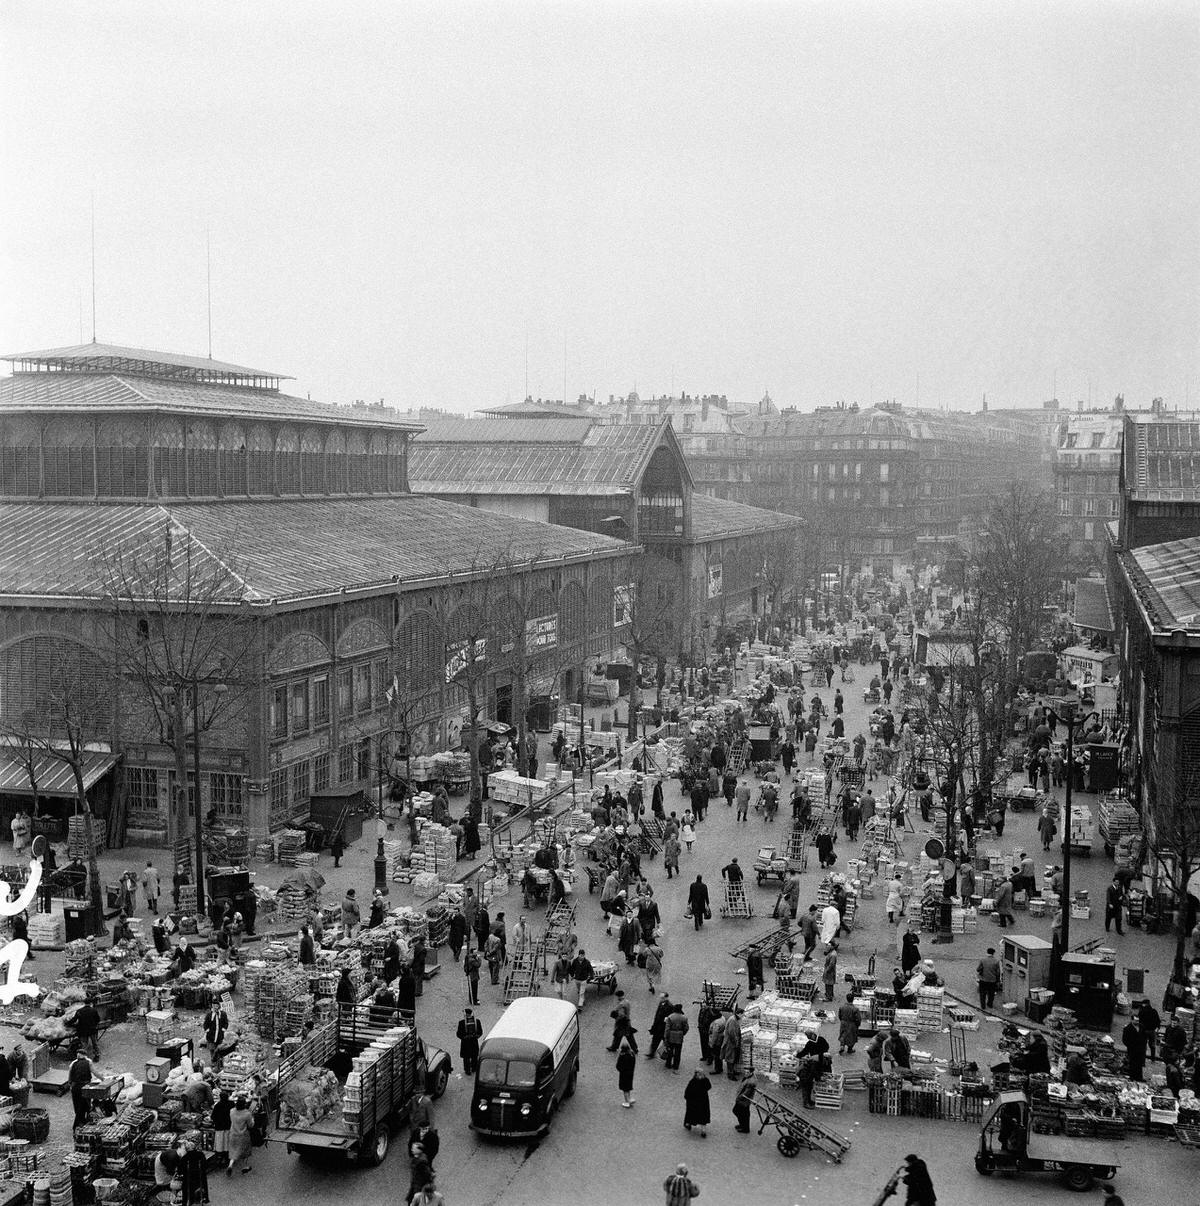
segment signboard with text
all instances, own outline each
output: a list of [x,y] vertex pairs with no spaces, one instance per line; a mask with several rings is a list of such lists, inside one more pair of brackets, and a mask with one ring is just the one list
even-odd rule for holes
[[446,652],[445,681],[450,684],[471,665],[486,658],[486,638],[479,638],[474,643],[473,655],[469,652],[471,647],[470,642],[465,641],[447,645]]
[[723,592],[723,567],[721,562],[709,563],[708,570],[708,577],[707,598],[712,599],[721,596]]
[[533,653],[547,649],[554,648],[557,644],[558,614],[537,617],[526,621],[525,630],[526,652]]

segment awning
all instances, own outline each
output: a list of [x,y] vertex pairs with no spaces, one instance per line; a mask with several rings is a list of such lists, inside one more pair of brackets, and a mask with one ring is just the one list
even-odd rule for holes
[[1095,579],[1077,579],[1075,587],[1074,622],[1075,627],[1102,633],[1110,633],[1115,630],[1105,581]]
[[[40,796],[72,798],[76,796],[76,781],[72,767],[62,759],[46,753],[36,755],[34,772]],[[0,794],[33,795],[29,772],[22,756],[10,748],[0,750]],[[115,765],[118,757],[110,751],[84,751],[81,758],[84,788],[89,789]]]

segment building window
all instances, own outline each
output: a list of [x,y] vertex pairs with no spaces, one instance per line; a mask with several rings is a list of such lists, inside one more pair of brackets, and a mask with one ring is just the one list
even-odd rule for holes
[[286,769],[279,769],[271,772],[270,781],[270,795],[269,824],[272,829],[277,828],[287,820],[290,812],[288,794],[288,773]]
[[290,717],[291,733],[296,734],[307,733],[309,726],[309,684],[307,680],[299,680],[290,685]]
[[158,792],[159,788],[158,771],[152,768],[140,768],[132,767],[126,769],[126,781],[128,794],[127,813],[127,823],[135,827],[142,826],[157,826],[162,819],[159,808]]
[[371,778],[371,747],[372,743],[370,738],[366,738],[359,741],[357,748],[357,776],[359,780],[365,780]]
[[310,765],[307,759],[293,764],[291,771],[291,800],[294,805],[307,801],[310,795]]
[[879,468],[879,479],[881,483],[886,483],[889,479],[889,464],[886,462],[881,462]]
[[286,685],[278,685],[273,690],[271,699],[269,723],[273,739],[283,739],[287,737],[288,729],[288,689]]
[[1088,474],[1085,478],[1085,491],[1088,493],[1095,493],[1096,489],[1096,476],[1093,474]]
[[348,667],[337,670],[337,706],[339,718],[344,718],[352,715],[354,694],[353,683],[353,670]]
[[1109,514],[1110,518],[1117,518],[1119,515],[1119,499],[1114,498],[1109,500]]
[[1082,514],[1086,517],[1095,516],[1096,512],[1096,500],[1093,498],[1085,498],[1083,502]]
[[339,748],[338,755],[338,775],[340,784],[351,782],[355,779],[354,750],[353,745],[347,744]]
[[370,712],[372,705],[372,669],[370,663],[361,663],[353,666],[353,700],[356,710],[360,713]]
[[373,696],[378,707],[382,707],[386,701],[386,693],[390,686],[388,659],[381,658],[376,660],[372,663],[373,683]]
[[1069,516],[1071,513],[1070,499],[1061,496],[1058,501],[1059,516]]
[[1084,539],[1091,542],[1094,538],[1094,522],[1084,522],[1083,529]]
[[210,806],[216,809],[218,817],[240,821],[243,816],[243,776],[220,772],[214,772],[209,774],[209,786]]
[[327,674],[314,677],[312,681],[312,721],[314,728],[321,727],[328,724],[330,719],[329,680]]
[[316,756],[313,762],[313,792],[318,793],[329,791],[332,757],[328,752]]

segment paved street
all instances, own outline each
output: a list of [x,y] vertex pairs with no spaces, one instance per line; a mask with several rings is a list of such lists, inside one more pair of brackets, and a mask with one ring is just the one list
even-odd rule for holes
[[[442,1148],[436,1166],[449,1205],[521,1206],[525,1203],[658,1202],[660,1181],[680,1159],[688,1162],[709,1201],[868,1203],[906,1152],[916,1151],[928,1159],[941,1202],[1010,1203],[1014,1186],[976,1176],[971,1160],[977,1132],[969,1124],[877,1117],[867,1114],[865,1094],[848,1093],[843,1112],[819,1112],[820,1120],[850,1136],[855,1144],[840,1167],[810,1151],[788,1161],[776,1151],[773,1135],[737,1135],[729,1111],[735,1088],[724,1078],[714,1079],[712,1128],[706,1140],[682,1130],[682,1090],[700,1052],[693,1029],[678,1076],[643,1057],[638,1069],[633,1110],[622,1110],[608,1043],[610,998],[606,996],[585,1007],[581,1085],[543,1142],[529,1147],[479,1142],[467,1128],[469,1084],[458,1074],[437,1109]],[[768,931],[777,888],[748,885],[756,916],[748,920],[720,919],[720,867],[735,854],[748,866],[760,844],[782,841],[790,823],[785,810],[773,826],[752,811],[749,823],[739,827],[723,802],[711,809],[691,855],[683,853],[681,879],[667,883],[656,860],[650,871],[664,917],[664,989],[688,1004],[691,1021],[703,978],[745,983],[728,952],[741,940]],[[217,1200],[245,1195],[260,1203],[324,1200],[350,1182],[363,1206],[394,1202],[407,1176],[403,1146],[396,1146],[381,1170],[310,1169],[272,1145],[257,1161],[252,1177],[216,1184]],[[1195,1156],[1174,1143],[1142,1137],[1122,1145],[1122,1187],[1155,1184],[1157,1200],[1188,1201]],[[420,1001],[419,1023],[424,1036],[457,1054],[452,1033],[464,1000],[462,976],[443,948],[441,970]],[[881,969],[896,944],[879,895],[860,904],[856,931],[842,943],[842,969],[862,965],[877,951]],[[923,945],[955,993],[973,1002],[974,963],[999,932],[986,920],[978,933],[947,946]],[[1151,968],[1147,991],[1159,998],[1170,955],[1169,939],[1134,932],[1115,938],[1119,964]],[[364,840],[335,871],[323,855],[329,901],[353,884],[361,891],[371,883],[371,851]],[[580,939],[592,958],[616,954],[615,939],[605,936],[597,897],[587,896],[586,880],[578,898]],[[139,1069],[147,1053],[138,1023],[110,1031],[107,1048],[117,1066]],[[711,885],[714,917],[698,934],[683,916],[686,887],[698,872]],[[654,999],[634,970],[622,970],[620,981],[633,1002],[635,1023],[646,1040]],[[1076,860],[1076,882],[1099,900],[1112,866],[1099,848],[1091,860]],[[971,1039],[970,1056],[986,1067],[997,1061],[998,1022],[987,1022]],[[1034,818],[1027,813],[1010,817],[1001,848],[1009,850],[1034,841]],[[846,689],[848,737],[867,723],[859,682]],[[1028,1182],[1040,1202],[1079,1201],[1048,1177]],[[500,989],[483,985],[481,1014],[486,1028],[501,1014]],[[61,955],[45,954],[32,967],[46,984],[61,965]],[[131,850],[104,855],[105,874],[138,861]],[[1017,931],[1048,936],[1049,922],[1018,915]],[[68,1124],[67,1099],[51,1101],[59,1138]],[[1101,919],[1077,924],[1074,943],[1102,932]],[[944,1036],[922,1036],[914,1046],[945,1055]],[[685,803],[675,783],[667,785],[666,807],[682,810]],[[521,912],[519,895],[511,892],[504,905],[511,925]],[[820,880],[812,865],[804,878],[803,905]],[[924,837],[909,834],[904,851],[915,858]],[[862,1047],[853,1057],[834,1057],[836,1065],[863,1065]],[[263,882],[277,882],[279,867],[259,868]],[[851,849],[843,835],[837,849],[843,867]],[[408,891],[397,886],[394,901],[407,902]],[[1131,1191],[1127,1202],[1147,1200]]]

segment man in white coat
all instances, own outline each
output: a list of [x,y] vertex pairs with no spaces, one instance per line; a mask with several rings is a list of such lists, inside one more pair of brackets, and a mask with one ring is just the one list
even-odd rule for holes
[[821,942],[827,945],[836,937],[841,921],[839,911],[831,901],[823,908],[821,916]]

